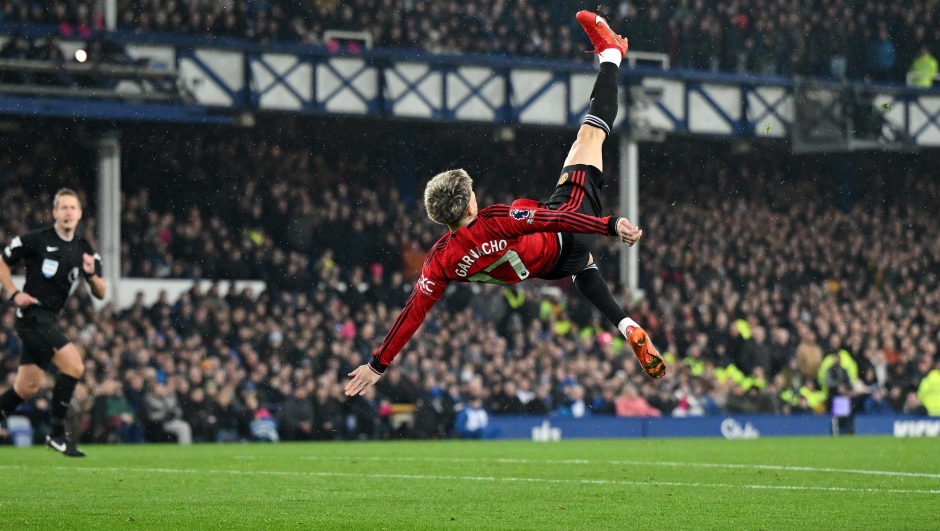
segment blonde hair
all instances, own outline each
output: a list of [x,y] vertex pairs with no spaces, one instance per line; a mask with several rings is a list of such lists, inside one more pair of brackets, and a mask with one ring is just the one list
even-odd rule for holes
[[470,204],[472,192],[472,180],[464,169],[456,169],[446,171],[437,175],[430,180],[425,189],[424,196],[425,205],[429,218],[437,223],[450,226],[456,223],[464,217]]
[[54,195],[53,209],[57,209],[60,197],[66,196],[70,196],[75,197],[79,204],[79,208],[81,208],[81,201],[77,193],[73,190],[69,188],[62,188],[57,191],[55,197]]

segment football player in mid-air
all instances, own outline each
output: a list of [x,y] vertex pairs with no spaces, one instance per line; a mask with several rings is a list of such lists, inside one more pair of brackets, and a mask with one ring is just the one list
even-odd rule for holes
[[666,369],[662,357],[653,346],[646,332],[615,302],[590,253],[594,235],[618,236],[631,247],[643,233],[624,218],[601,217],[600,192],[604,183],[602,175],[602,147],[618,111],[617,72],[627,50],[627,41],[612,31],[604,18],[587,11],[580,11],[576,18],[588,34],[600,61],[600,69],[591,96],[590,109],[568,154],[553,194],[545,205],[526,199],[518,199],[510,206],[498,204],[479,210],[469,174],[462,170],[450,170],[435,176],[427,185],[424,196],[427,213],[432,220],[451,229],[429,250],[421,275],[410,298],[370,362],[355,369],[344,391],[350,396],[363,393],[375,383],[421,324],[430,308],[439,300],[450,282],[482,282],[513,285],[528,278],[557,279],[570,275],[579,291],[613,323],[627,339],[646,374],[661,379]]

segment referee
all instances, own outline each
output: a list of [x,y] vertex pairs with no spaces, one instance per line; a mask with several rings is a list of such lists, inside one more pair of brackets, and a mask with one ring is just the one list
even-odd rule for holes
[[[64,430],[64,420],[75,387],[84,372],[83,360],[77,349],[56,326],[57,316],[78,281],[83,278],[88,282],[92,295],[101,300],[106,294],[106,285],[101,275],[101,259],[85,238],[76,238],[76,227],[83,214],[78,195],[71,189],[63,188],[57,192],[53,205],[54,227],[15,237],[3,251],[0,263],[0,282],[11,302],[17,307],[15,329],[23,345],[19,368],[13,388],[0,395],[0,420],[4,419],[22,403],[35,395],[51,362],[59,371],[53,390],[51,407],[53,427],[46,439],[47,446],[67,456],[85,457]],[[12,281],[10,266],[16,264],[25,259],[26,281],[23,291],[18,291]]]

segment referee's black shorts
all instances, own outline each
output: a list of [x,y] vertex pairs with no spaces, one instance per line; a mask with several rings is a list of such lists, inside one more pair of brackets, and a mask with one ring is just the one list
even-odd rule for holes
[[[553,194],[545,206],[553,210],[577,212],[597,217],[602,217],[600,191],[605,184],[601,171],[595,166],[579,164],[564,167]],[[596,239],[596,235],[586,234],[561,233],[561,252],[552,270],[541,278],[550,279],[557,279],[576,274],[586,267],[590,256],[590,251]]]
[[56,326],[56,313],[43,308],[28,307],[23,309],[18,309],[14,328],[22,343],[22,353],[20,359],[20,365],[35,364],[44,370],[48,368],[56,351],[64,347],[70,342],[62,332]]

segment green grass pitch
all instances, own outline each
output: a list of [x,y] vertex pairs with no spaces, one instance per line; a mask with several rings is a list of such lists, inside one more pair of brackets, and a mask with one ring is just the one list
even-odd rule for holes
[[161,446],[86,446],[87,459],[68,459],[43,448],[0,448],[0,529],[227,529],[365,529],[388,530],[446,529],[564,530],[641,529],[940,529],[940,439],[846,438],[782,438],[732,441],[707,439],[562,441],[556,443],[459,441]]

